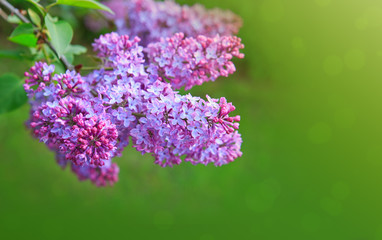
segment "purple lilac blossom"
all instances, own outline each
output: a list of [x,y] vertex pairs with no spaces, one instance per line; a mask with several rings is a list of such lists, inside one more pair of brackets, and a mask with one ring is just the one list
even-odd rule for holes
[[149,43],[158,41],[162,38],[169,37],[178,32],[183,32],[188,37],[195,37],[199,35],[203,35],[207,37],[213,37],[218,34],[223,35],[233,35],[237,34],[242,24],[242,19],[229,10],[224,11],[216,8],[208,10],[198,3],[192,6],[180,5],[171,0],[160,1],[148,0],[112,0],[105,3],[116,13],[115,15],[107,14],[105,15],[116,24],[118,33],[133,36],[139,36],[142,40],[142,45],[146,46]]
[[[111,166],[111,158],[116,156],[118,132],[115,125],[111,123],[107,114],[105,113],[104,106],[98,104],[96,98],[90,99],[84,89],[88,86],[83,83],[82,77],[73,71],[68,71],[63,74],[52,74],[54,70],[54,65],[47,65],[46,63],[38,62],[31,68],[30,72],[25,74],[27,78],[24,87],[27,92],[31,106],[31,116],[26,124],[32,130],[32,134],[43,142],[52,150],[56,152],[58,161],[62,165],[66,162],[71,162],[72,166],[90,168],[97,172],[106,176],[110,176],[110,171],[105,170]],[[113,170],[112,173],[118,174],[118,171]]]
[[240,116],[231,117],[227,115],[235,109],[232,104],[227,102],[224,97],[219,100],[207,97],[208,101],[190,95],[182,96],[172,89],[170,84],[164,82],[143,71],[132,71],[131,64],[138,69],[144,69],[144,64],[142,56],[142,49],[138,46],[137,37],[130,41],[126,36],[119,36],[114,33],[105,35],[94,41],[94,50],[98,52],[98,56],[115,60],[107,63],[108,66],[113,66],[114,70],[102,72],[104,81],[98,82],[95,89],[102,98],[103,104],[106,108],[106,112],[112,117],[112,121],[118,126],[120,133],[122,129],[128,129],[126,136],[119,135],[122,140],[132,136],[133,146],[142,153],[151,153],[155,158],[155,163],[165,167],[180,163],[183,155],[185,161],[189,161],[195,164],[200,163],[204,164],[213,163],[219,166],[230,162],[241,155],[240,148],[242,140],[236,130],[239,126]]
[[[129,36],[112,33],[101,36],[95,40],[93,47],[101,61],[104,68],[91,72],[85,77],[71,70],[61,74],[54,74],[54,66],[39,61],[25,74],[27,78],[24,87],[28,95],[31,106],[31,117],[26,123],[34,136],[47,145],[49,149],[56,152],[57,163],[64,168],[68,164],[81,181],[88,179],[97,186],[113,185],[118,179],[119,168],[112,160],[114,156],[119,156],[131,140],[133,146],[143,154],[149,153],[155,157],[154,162],[164,167],[176,165],[186,161],[196,164],[212,164],[219,166],[231,162],[242,155],[240,150],[242,139],[238,131],[240,116],[228,116],[236,108],[224,98],[214,99],[207,96],[207,100],[188,94],[184,96],[173,90],[184,86],[188,89],[205,81],[215,80],[219,76],[226,76],[236,70],[230,59],[234,56],[241,58],[244,56],[239,51],[243,46],[237,37],[217,35],[213,37],[199,36],[186,38],[183,32],[143,47],[139,37],[129,38]],[[169,0],[161,4],[146,0],[141,1],[129,1],[138,4],[156,4],[176,8],[181,8]],[[207,14],[204,9],[199,9],[203,14]],[[116,15],[122,15],[122,10]],[[166,33],[161,33],[164,38]]]
[[99,187],[107,186],[107,185],[111,186],[118,181],[119,168],[117,164],[110,162],[102,167],[103,168],[88,166],[79,166],[74,164],[68,160],[66,160],[64,154],[56,153],[56,159],[57,163],[64,169],[69,164],[72,172],[75,173],[80,181],[89,180],[94,184]]
[[218,35],[213,38],[209,38],[201,35],[195,38],[190,37],[186,39],[183,33],[178,33],[170,38],[163,39],[159,42],[149,44],[147,48],[148,57],[151,64],[149,68],[150,74],[155,75],[170,82],[176,90],[184,86],[185,90],[189,90],[195,85],[201,85],[203,82],[216,80],[220,76],[228,76],[236,71],[235,67],[231,60],[234,57],[242,58],[245,56],[238,51],[245,46],[241,43],[241,39],[235,36],[220,36]]
[[74,164],[79,165],[103,166],[105,161],[109,161],[113,155],[118,134],[115,125],[110,122],[105,115],[98,115],[92,112],[92,103],[82,99],[76,99],[69,96],[59,100],[44,103],[39,109],[33,112],[32,117],[27,125],[33,130],[33,134],[42,141],[48,144],[48,146],[53,144],[53,148],[58,149],[60,153],[64,153],[67,160],[71,160]]

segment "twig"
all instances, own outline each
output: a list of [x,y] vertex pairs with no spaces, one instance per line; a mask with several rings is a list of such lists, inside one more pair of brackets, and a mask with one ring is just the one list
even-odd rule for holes
[[113,70],[115,68],[110,67],[94,66],[95,67],[88,66],[90,67],[86,66],[83,66],[82,68],[81,66],[81,70],[87,71],[98,70],[103,69],[107,71],[109,70]]
[[131,114],[138,118],[145,117],[146,117],[146,115],[141,113],[136,113],[134,112]]
[[0,15],[6,22],[8,20],[8,16],[0,7]]
[[[22,22],[27,23],[31,23],[26,17],[21,14],[19,10],[5,0],[0,0],[0,4],[1,4],[6,7],[9,11],[16,15]],[[61,62],[64,66],[67,69],[72,70],[74,69],[72,65],[69,63],[65,57],[66,56],[59,56],[59,55],[56,50],[50,42],[46,39],[44,39],[44,41],[48,46]],[[32,23],[35,27],[36,25]]]
[[5,0],[0,0],[0,3],[5,6],[8,10],[15,14],[20,20],[26,23],[30,23],[30,21],[21,14],[19,10],[9,3]]

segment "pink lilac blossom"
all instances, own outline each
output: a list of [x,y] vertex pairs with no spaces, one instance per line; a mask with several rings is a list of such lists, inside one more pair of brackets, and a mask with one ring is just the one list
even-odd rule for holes
[[60,153],[64,153],[66,160],[70,160],[76,165],[104,166],[105,161],[109,161],[113,155],[118,134],[115,125],[110,122],[105,115],[98,115],[89,111],[93,109],[91,103],[81,99],[76,99],[69,96],[53,102],[46,102],[35,111],[32,114],[31,120],[27,124],[32,130],[34,135],[42,141],[48,144],[51,148],[58,149]]
[[107,14],[105,15],[116,24],[118,33],[133,36],[139,36],[142,40],[142,45],[146,46],[148,43],[158,41],[162,38],[169,37],[178,32],[183,32],[188,37],[195,37],[199,35],[203,35],[207,37],[213,37],[218,34],[223,35],[232,35],[237,34],[242,24],[242,19],[230,11],[225,11],[216,8],[208,10],[198,3],[192,6],[180,5],[171,0],[160,1],[148,0],[112,0],[105,3],[116,13],[115,15]]
[[[164,167],[177,165],[184,161],[194,164],[212,164],[219,166],[231,162],[242,155],[240,149],[242,141],[241,136],[238,132],[240,117],[230,115],[236,108],[224,98],[214,99],[207,96],[207,100],[189,95],[181,95],[173,89],[184,87],[189,89],[206,81],[213,81],[220,76],[226,76],[234,72],[235,68],[231,60],[234,56],[242,59],[244,55],[238,51],[243,47],[239,38],[232,36],[221,36],[216,34],[230,34],[239,28],[232,17],[219,16],[218,11],[207,11],[200,6],[182,7],[169,0],[162,3],[147,0],[130,0],[131,7],[124,5],[128,11],[134,11],[129,17],[129,23],[135,26],[130,32],[134,37],[112,33],[103,35],[96,39],[93,45],[94,50],[102,61],[103,68],[91,72],[85,76],[69,70],[61,74],[54,74],[54,66],[39,61],[25,74],[26,80],[24,87],[28,95],[31,106],[31,115],[26,125],[32,130],[32,134],[56,153],[57,163],[64,168],[69,164],[72,172],[78,176],[79,180],[89,180],[97,186],[113,185],[118,179],[119,168],[113,161],[113,157],[120,156],[124,148],[131,142],[134,147],[143,154],[148,153],[154,157],[154,163]],[[157,31],[139,21],[145,21],[145,16],[148,22],[159,24]],[[124,17],[125,9],[120,8],[116,17]],[[124,3],[120,1],[110,1],[117,6]],[[219,23],[227,28],[223,31],[220,27]],[[173,34],[180,29],[186,32]],[[143,44],[140,37],[144,38]]]
[[151,64],[149,68],[150,73],[170,82],[176,90],[184,86],[185,90],[189,90],[195,85],[200,85],[204,82],[209,81],[213,81],[222,76],[226,77],[237,70],[231,60],[234,57],[243,58],[244,54],[240,53],[240,49],[244,48],[240,38],[233,36],[217,36],[210,38],[201,35],[195,38],[190,37],[186,39],[183,33],[178,33],[169,38],[163,39],[159,42],[149,44],[147,48],[148,57]]

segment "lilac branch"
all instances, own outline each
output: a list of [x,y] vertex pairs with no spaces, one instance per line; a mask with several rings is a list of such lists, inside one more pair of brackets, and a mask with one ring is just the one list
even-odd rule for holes
[[0,0],[0,3],[4,6],[11,12],[17,16],[22,22],[26,23],[30,23],[30,21],[21,14],[19,10],[9,3],[5,0]]
[[[36,25],[35,24],[30,22],[26,17],[21,14],[19,10],[9,3],[8,1],[4,0],[0,0],[0,4],[1,4],[6,8],[12,13],[16,15],[22,22],[26,23],[30,23],[36,27]],[[59,55],[56,50],[50,42],[46,39],[44,39],[44,41],[48,46],[61,62],[64,66],[67,69],[71,70],[75,69],[73,67],[64,56],[59,56]]]

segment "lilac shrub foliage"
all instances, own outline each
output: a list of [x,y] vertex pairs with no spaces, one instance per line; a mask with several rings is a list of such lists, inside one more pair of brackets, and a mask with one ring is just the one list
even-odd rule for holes
[[162,2],[132,0],[130,1],[112,1],[108,3],[117,13],[115,21],[119,22],[119,33],[114,32],[100,36],[93,44],[94,50],[102,61],[102,68],[84,76],[74,71],[67,70],[64,74],[54,74],[54,66],[39,61],[27,72],[24,87],[27,93],[31,107],[31,115],[26,125],[32,130],[32,134],[56,153],[57,163],[64,168],[68,164],[81,181],[88,179],[98,186],[113,185],[118,179],[119,167],[111,161],[115,156],[120,156],[124,148],[131,142],[132,146],[143,154],[150,153],[155,159],[155,163],[163,167],[177,165],[184,161],[194,164],[212,164],[219,166],[231,162],[242,155],[240,150],[242,139],[238,131],[240,116],[230,115],[236,108],[223,97],[219,99],[194,97],[189,94],[181,96],[175,89],[183,87],[188,90],[193,86],[233,73],[236,69],[231,61],[232,57],[242,58],[243,54],[238,51],[243,47],[239,38],[230,35],[237,32],[240,24],[240,19],[231,13],[218,10],[206,10],[199,5],[191,7],[178,5],[171,1]]

